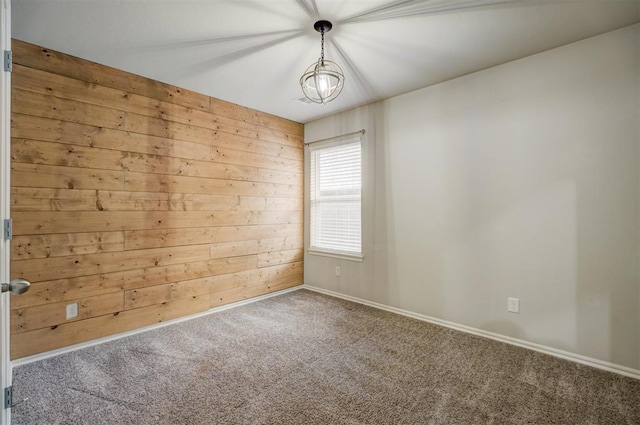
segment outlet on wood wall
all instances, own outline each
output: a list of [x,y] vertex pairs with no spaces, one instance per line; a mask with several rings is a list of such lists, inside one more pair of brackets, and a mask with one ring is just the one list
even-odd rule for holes
[[[23,276],[34,283],[29,293],[11,298],[11,354],[14,359],[165,321],[302,283],[303,125],[26,43],[14,39],[12,86],[12,174],[11,209],[15,233],[11,245],[11,277]],[[66,319],[66,304],[78,302],[78,317]]]

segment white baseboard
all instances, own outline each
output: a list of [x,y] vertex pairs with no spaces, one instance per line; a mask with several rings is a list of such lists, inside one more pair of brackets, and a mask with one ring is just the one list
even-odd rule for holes
[[304,284],[302,288],[338,298],[343,299],[394,313],[430,323],[498,341],[539,352],[585,365],[615,373],[640,380],[640,370],[638,370],[596,359],[538,344],[463,325],[393,307],[359,298],[320,288]]
[[72,345],[58,349],[36,354],[18,359],[11,362],[11,367],[16,367],[60,355],[66,353],[90,347],[111,341],[145,332],[186,321],[245,305],[266,299],[302,289],[303,286],[297,286],[236,302],[213,308],[206,311],[155,324],[132,330],[85,342]]

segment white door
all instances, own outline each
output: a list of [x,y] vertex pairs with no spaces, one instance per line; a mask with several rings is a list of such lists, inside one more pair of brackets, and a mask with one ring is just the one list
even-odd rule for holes
[[4,223],[10,216],[10,124],[11,88],[11,73],[5,69],[5,52],[11,52],[11,0],[1,0],[2,4],[0,15],[0,52],[2,56],[0,63],[0,231],[0,280],[2,284],[2,292],[0,296],[0,389],[1,393],[0,418],[0,425],[9,425],[11,420],[11,399],[5,390],[12,385],[12,370],[9,351],[10,334],[9,321],[9,303],[10,291],[15,292],[17,281],[11,285],[7,284],[10,276],[9,263],[10,248],[8,239],[4,233]]
[[[10,184],[10,95],[11,73],[4,70],[4,51],[11,51],[11,0],[3,0],[0,21],[0,41],[3,58],[0,82],[0,226],[4,226],[4,220],[9,218],[10,210],[9,198]],[[6,404],[10,403],[5,394],[5,389],[11,387],[12,373],[9,352],[9,293],[4,291],[0,297],[0,388],[2,392],[2,400],[0,420],[0,425],[10,425],[10,409],[5,408]],[[9,241],[2,235],[0,239],[0,282],[9,282]]]

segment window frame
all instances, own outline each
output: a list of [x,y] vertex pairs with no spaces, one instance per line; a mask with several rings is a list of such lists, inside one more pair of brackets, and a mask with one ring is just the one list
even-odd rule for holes
[[[309,157],[308,167],[308,194],[307,199],[309,207],[308,209],[309,225],[309,235],[307,249],[307,253],[314,255],[341,259],[360,262],[364,261],[363,250],[363,189],[364,161],[362,135],[365,131],[360,131],[356,135],[352,134],[329,139],[313,142],[307,144]],[[359,211],[360,217],[360,253],[346,251],[327,249],[312,246],[312,236],[311,232],[312,226],[311,221],[313,205],[311,191],[316,189],[311,186],[311,163],[314,151],[327,149],[359,142],[360,148],[360,174],[361,184],[359,198],[360,207]]]

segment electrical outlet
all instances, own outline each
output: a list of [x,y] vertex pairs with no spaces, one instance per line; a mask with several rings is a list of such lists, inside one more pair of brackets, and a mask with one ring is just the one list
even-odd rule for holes
[[508,311],[514,313],[519,313],[519,299],[517,298],[508,297]]
[[339,266],[335,266],[335,275],[336,277],[340,277],[341,275],[341,267]]
[[78,303],[71,303],[66,305],[66,319],[70,319],[74,318],[78,316]]

